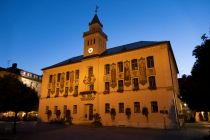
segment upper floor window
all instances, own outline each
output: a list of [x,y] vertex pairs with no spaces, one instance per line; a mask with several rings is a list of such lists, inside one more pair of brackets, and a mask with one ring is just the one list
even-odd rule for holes
[[134,89],[132,90],[139,90],[139,83],[138,78],[133,78],[133,87]]
[[152,89],[156,89],[156,83],[155,76],[150,76],[149,79],[149,88]]
[[75,73],[75,79],[79,79],[79,70],[76,70]]
[[153,68],[154,66],[154,60],[153,56],[149,56],[148,58],[147,56],[147,67],[149,68]]
[[89,77],[93,76],[93,67],[92,66],[88,68],[88,77]]
[[158,112],[158,105],[157,101],[152,101],[151,104],[151,112],[153,113]]
[[118,62],[118,72],[123,72],[123,62]]
[[119,80],[118,83],[118,91],[123,91],[124,89],[124,87],[123,80]]
[[70,72],[68,72],[70,71],[66,72],[66,80],[69,80],[70,78]]
[[110,64],[106,64],[105,67],[105,74],[110,74]]
[[78,86],[75,86],[74,93],[74,94],[78,94]]
[[60,82],[61,77],[61,73],[58,73],[57,78],[57,82]]
[[110,91],[110,83],[109,82],[105,82],[105,91]]
[[132,66],[132,70],[138,70],[138,66],[137,59],[133,59],[132,61],[131,59]]

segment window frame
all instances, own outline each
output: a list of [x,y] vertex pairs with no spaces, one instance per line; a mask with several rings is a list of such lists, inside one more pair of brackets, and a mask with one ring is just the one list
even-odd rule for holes
[[151,113],[158,113],[158,102],[156,101],[151,101]]

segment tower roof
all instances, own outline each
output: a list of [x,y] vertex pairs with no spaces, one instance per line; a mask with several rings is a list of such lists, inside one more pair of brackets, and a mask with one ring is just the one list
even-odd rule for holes
[[97,14],[95,14],[92,20],[89,24],[90,25],[95,24],[93,23],[98,23],[102,28],[103,26],[98,17]]

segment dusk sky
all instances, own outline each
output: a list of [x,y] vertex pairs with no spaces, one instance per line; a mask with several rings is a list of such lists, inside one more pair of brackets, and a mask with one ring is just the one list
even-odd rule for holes
[[192,56],[192,52],[196,45],[200,45],[202,41],[200,38],[205,32],[209,37],[210,21],[210,0],[0,0],[0,67],[7,67],[12,65],[12,63],[17,63],[19,68],[38,74],[42,74],[41,69],[75,56],[83,54],[83,32],[88,31],[88,24],[93,18],[96,5],[99,6],[98,16],[103,25],[103,30],[108,36],[107,48],[110,48],[139,41],[170,41],[177,63],[179,70],[179,76],[185,74],[189,74],[196,59]]

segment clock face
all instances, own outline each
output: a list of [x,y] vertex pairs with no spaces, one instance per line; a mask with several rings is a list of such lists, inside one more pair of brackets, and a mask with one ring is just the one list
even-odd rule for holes
[[89,48],[88,51],[88,53],[92,53],[93,52],[93,48]]

